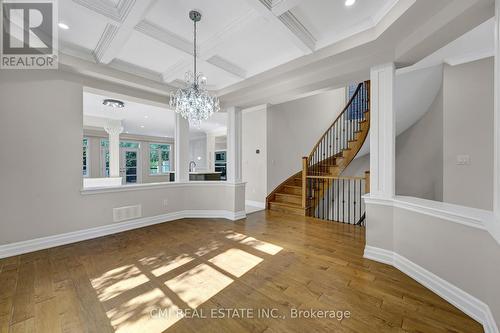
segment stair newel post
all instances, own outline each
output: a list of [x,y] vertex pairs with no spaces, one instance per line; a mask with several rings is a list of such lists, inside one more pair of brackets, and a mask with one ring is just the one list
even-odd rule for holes
[[370,171],[365,171],[365,194],[370,193]]
[[308,157],[303,157],[302,160],[302,208],[306,208],[307,194],[307,182],[308,162]]

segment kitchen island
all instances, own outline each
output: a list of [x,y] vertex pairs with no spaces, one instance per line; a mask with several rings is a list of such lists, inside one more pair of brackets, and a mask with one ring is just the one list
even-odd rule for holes
[[192,181],[220,181],[221,179],[221,172],[212,172],[206,171],[208,172],[189,172],[189,180]]

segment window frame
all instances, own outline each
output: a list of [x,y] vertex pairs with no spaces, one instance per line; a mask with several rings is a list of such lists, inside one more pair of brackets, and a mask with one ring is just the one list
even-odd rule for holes
[[[89,155],[90,149],[90,142],[89,137],[84,136],[82,140],[82,175],[83,178],[90,178],[90,161],[89,163],[90,157],[90,153]],[[83,164],[83,156],[85,150],[85,164]],[[84,174],[84,166],[86,171]],[[86,140],[86,144],[83,143]]]
[[[109,171],[109,164],[106,168],[106,150],[109,154],[109,138],[102,138],[99,140],[100,156],[100,164],[101,174],[102,178],[110,178]],[[133,149],[137,150],[138,156],[138,164],[141,163],[140,159],[142,147],[142,143],[140,141],[132,140],[120,140],[120,151],[124,148]],[[131,144],[135,146],[126,146],[121,144]],[[103,145],[104,142],[108,142],[107,146]],[[139,178],[139,169],[138,172],[138,180],[143,178]],[[120,155],[121,157],[121,152]]]
[[[172,145],[169,143],[165,143],[149,142],[148,145],[148,167],[149,173],[148,171],[149,176],[163,176],[168,175],[173,172],[172,171],[171,159]],[[150,147],[154,145],[161,146],[168,146],[169,159],[168,160],[169,171],[165,172],[162,172],[162,163],[163,161],[161,151],[162,153],[162,149],[160,148],[157,149],[158,155],[158,173],[152,173],[151,170],[152,170],[151,155],[152,149]]]

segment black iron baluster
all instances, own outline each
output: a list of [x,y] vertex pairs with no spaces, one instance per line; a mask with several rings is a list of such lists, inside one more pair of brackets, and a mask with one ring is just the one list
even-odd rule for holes
[[357,201],[356,190],[356,179],[354,179],[354,187],[353,185],[354,193],[353,212],[354,216],[353,220],[353,224],[355,224],[357,222],[356,217],[356,205]]
[[349,224],[351,223],[350,216],[350,208],[351,204],[350,199],[350,180],[347,181],[348,185],[348,203],[347,207],[348,213],[348,219],[347,219]]
[[342,212],[343,214],[342,218],[344,224],[345,222],[345,184],[344,180],[346,179],[342,179]]

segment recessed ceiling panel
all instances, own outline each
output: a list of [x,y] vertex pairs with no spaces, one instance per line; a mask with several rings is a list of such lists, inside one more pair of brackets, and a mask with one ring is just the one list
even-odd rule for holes
[[119,59],[147,69],[161,73],[165,71],[173,65],[186,57],[185,53],[167,45],[141,33],[135,31],[120,51],[117,57]]
[[386,13],[394,4],[397,0],[382,0],[356,1],[354,5],[347,7],[344,0],[317,0],[313,1],[303,1],[291,11],[299,20],[315,37],[318,41],[317,46],[320,47],[326,46],[340,39],[371,27],[380,16]]
[[290,36],[277,29],[275,24],[270,22],[262,17],[258,17],[247,25],[236,34],[232,36],[220,44],[218,55],[246,70],[248,76],[254,75],[303,55],[303,54],[292,41]]
[[159,26],[188,40],[192,40],[193,36],[193,25],[188,16],[190,10],[194,9],[199,10],[202,14],[202,19],[198,26],[198,41],[202,43],[222,30],[234,20],[252,10],[244,0],[164,0],[162,1],[157,1],[145,19]]
[[59,1],[59,22],[63,22],[69,26],[68,30],[59,29],[59,37],[61,41],[75,45],[90,50],[94,50],[107,24],[108,20],[104,17],[91,10],[77,4],[72,1],[67,0],[65,1]]

